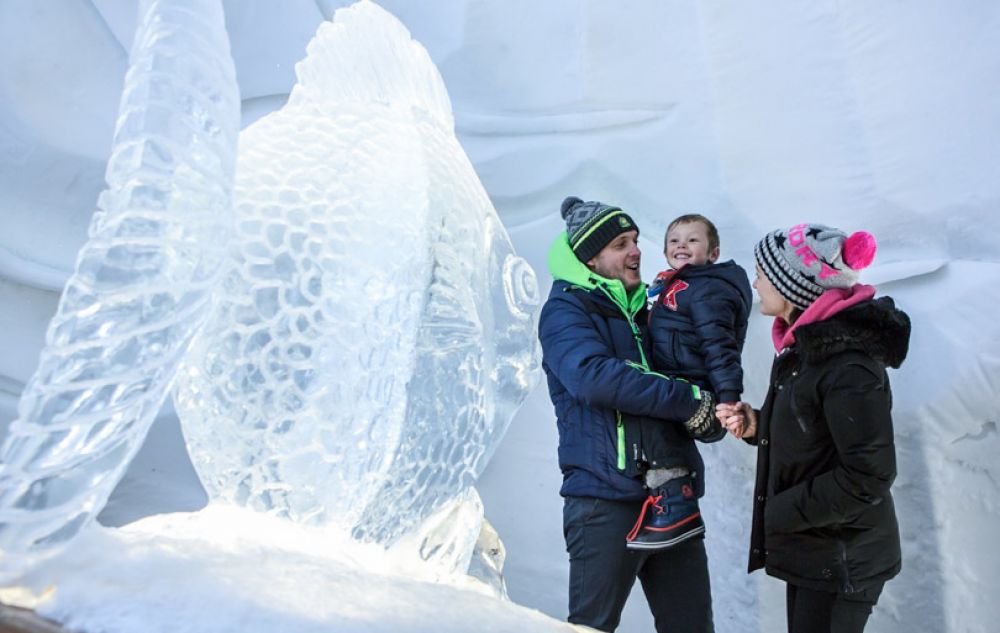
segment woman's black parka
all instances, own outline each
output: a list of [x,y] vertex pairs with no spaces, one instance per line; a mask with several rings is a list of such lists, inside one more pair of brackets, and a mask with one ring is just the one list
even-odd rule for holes
[[749,571],[764,567],[767,573],[792,584],[824,591],[850,593],[885,581],[899,573],[901,562],[899,534],[890,488],[897,473],[891,413],[892,396],[885,367],[898,367],[906,356],[911,325],[906,314],[896,309],[890,297],[882,297],[855,305],[822,321],[806,324],[795,330],[795,344],[774,360],[768,394],[758,418],[758,454]]

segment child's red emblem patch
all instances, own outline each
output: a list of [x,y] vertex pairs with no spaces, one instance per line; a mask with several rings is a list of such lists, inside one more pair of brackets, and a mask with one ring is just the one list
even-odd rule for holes
[[661,303],[672,311],[677,311],[678,307],[677,302],[676,295],[689,287],[688,283],[682,280],[675,280],[665,292],[661,293]]

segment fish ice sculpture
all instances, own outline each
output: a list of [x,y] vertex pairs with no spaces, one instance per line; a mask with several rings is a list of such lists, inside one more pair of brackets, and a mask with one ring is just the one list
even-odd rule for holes
[[239,119],[239,95],[220,2],[207,0],[154,0],[142,2],[106,176],[107,182],[84,245],[48,330],[37,370],[24,389],[15,419],[0,450],[0,580],[9,579],[62,548],[97,514],[143,440],[194,335],[205,319],[226,253],[232,214],[232,187]]
[[537,380],[539,360],[533,325],[539,290],[532,268],[516,255],[488,197],[455,136],[451,107],[442,79],[428,55],[395,18],[366,0],[336,12],[333,21],[322,24],[296,69],[298,80],[285,107],[258,120],[242,132],[236,178],[236,245],[216,309],[178,378],[174,399],[193,464],[211,499],[244,506],[302,523],[350,530],[359,538],[388,545],[469,488],[488,461],[514,413]]

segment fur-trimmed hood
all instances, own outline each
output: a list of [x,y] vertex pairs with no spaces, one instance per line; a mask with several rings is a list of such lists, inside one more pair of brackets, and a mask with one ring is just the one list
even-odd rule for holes
[[804,325],[796,330],[796,345],[801,356],[808,362],[817,362],[843,351],[852,350],[863,351],[875,360],[893,368],[898,368],[904,360],[908,351],[911,323],[907,314],[896,308],[892,298],[886,296],[862,302],[824,320]]

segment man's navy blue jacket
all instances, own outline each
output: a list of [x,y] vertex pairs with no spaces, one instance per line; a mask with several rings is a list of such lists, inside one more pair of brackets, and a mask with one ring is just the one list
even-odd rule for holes
[[[698,409],[697,392],[689,383],[650,372],[647,361],[649,350],[646,322],[635,322],[645,303],[645,284],[627,294],[622,283],[595,275],[575,257],[563,232],[549,251],[548,266],[555,281],[540,316],[539,335],[543,351],[543,365],[556,415],[559,434],[559,464],[564,476],[562,496],[584,496],[615,500],[642,500],[648,495],[639,476],[631,471],[624,432],[630,418],[653,417],[663,424],[682,424]],[[700,475],[704,466],[694,442],[684,434],[683,442],[688,464],[697,472],[696,485],[699,496],[703,491]],[[622,316],[609,316],[617,310]]]
[[649,325],[653,344],[652,367],[657,371],[675,376],[681,376],[715,392],[720,402],[734,402],[739,400],[743,390],[743,376],[741,358],[752,301],[752,293],[745,270],[731,260],[717,264],[687,265],[674,272],[661,273],[650,293],[662,282],[662,287],[650,312]]

